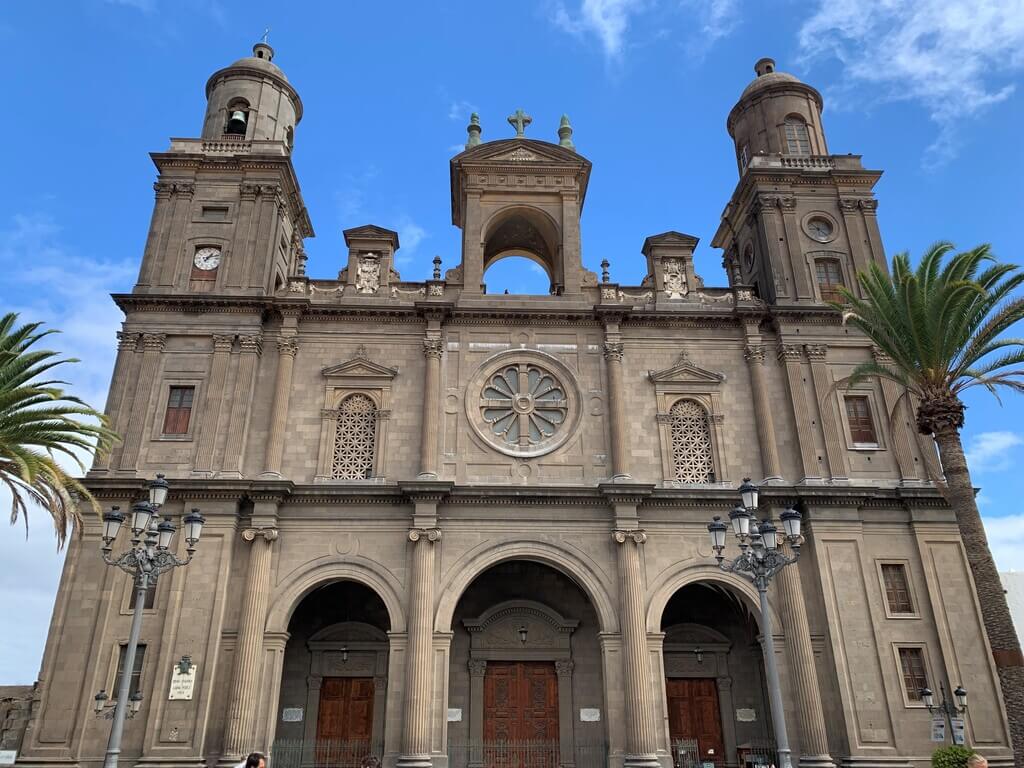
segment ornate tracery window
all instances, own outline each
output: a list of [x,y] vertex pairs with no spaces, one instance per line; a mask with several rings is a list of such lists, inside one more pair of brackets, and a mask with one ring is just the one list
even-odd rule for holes
[[332,463],[332,479],[364,479],[372,476],[374,466],[377,407],[370,397],[361,393],[355,393],[345,398],[339,405]]
[[715,482],[715,476],[711,432],[707,412],[699,403],[689,399],[683,399],[676,402],[670,410],[671,451],[672,463],[675,479],[681,482],[696,483]]

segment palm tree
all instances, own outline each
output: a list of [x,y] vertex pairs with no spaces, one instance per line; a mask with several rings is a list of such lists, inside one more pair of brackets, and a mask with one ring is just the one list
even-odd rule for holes
[[1000,679],[1018,765],[1024,758],[1024,659],[979,513],[961,439],[965,407],[960,395],[971,387],[984,387],[998,398],[1000,388],[1024,393],[1024,339],[1001,336],[1024,316],[1024,297],[1012,295],[1024,281],[1024,274],[1014,265],[996,263],[987,244],[957,254],[949,242],[940,242],[929,248],[914,271],[907,252],[893,256],[891,276],[875,263],[857,277],[864,299],[843,288],[844,305],[833,304],[843,312],[844,319],[867,335],[890,359],[858,365],[844,384],[870,377],[889,379],[904,387],[915,405],[918,432],[932,436],[937,445],[945,479],[944,494],[955,513]]
[[30,323],[17,328],[18,314],[10,313],[0,318],[0,485],[6,486],[12,494],[11,524],[15,523],[20,515],[25,521],[27,531],[29,503],[34,503],[48,511],[52,516],[59,548],[64,545],[69,526],[78,531],[82,522],[80,503],[89,504],[98,515],[99,505],[88,490],[59,465],[58,455],[66,456],[84,472],[85,468],[81,455],[108,451],[115,436],[106,426],[105,417],[77,398],[65,393],[60,380],[39,380],[43,375],[60,365],[78,361],[70,358],[60,359],[55,352],[30,348],[55,330],[39,330],[42,323]]

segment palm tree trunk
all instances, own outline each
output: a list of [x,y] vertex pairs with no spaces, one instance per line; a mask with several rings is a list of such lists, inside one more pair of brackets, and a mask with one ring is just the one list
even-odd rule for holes
[[935,430],[934,437],[939,449],[943,471],[946,479],[948,500],[956,514],[958,525],[972,573],[989,641],[998,671],[1009,723],[1017,768],[1024,766],[1024,657],[1012,620],[1001,581],[990,550],[977,504],[959,432],[954,425],[946,425]]

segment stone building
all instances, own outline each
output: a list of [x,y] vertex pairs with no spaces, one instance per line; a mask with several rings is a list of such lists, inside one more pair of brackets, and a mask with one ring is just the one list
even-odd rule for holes
[[[462,252],[425,282],[405,282],[395,268],[398,234],[370,223],[349,229],[337,280],[306,275],[303,240],[314,235],[290,157],[304,105],[264,43],[210,78],[202,134],[156,154],[155,207],[135,289],[114,299],[125,315],[107,409],[124,442],[89,472],[88,483],[105,504],[127,508],[157,471],[171,479],[170,516],[197,506],[209,519],[194,563],[161,578],[148,597],[134,683],[146,698],[126,730],[123,759],[140,768],[228,765],[252,749],[270,750],[275,766],[351,766],[370,753],[389,766],[671,766],[676,742],[695,740],[702,761],[722,766],[754,765],[773,740],[756,592],[748,582],[715,566],[705,525],[731,508],[744,475],[762,485],[763,516],[794,505],[804,514],[806,539],[801,560],[774,579],[770,600],[789,736],[801,766],[924,767],[934,746],[919,688],[968,687],[967,740],[997,765],[1012,764],[995,667],[954,517],[935,491],[935,449],[915,433],[895,385],[871,382],[846,390],[832,385],[876,352],[827,305],[861,268],[885,262],[872,189],[882,174],[826,147],[820,93],[763,59],[726,121],[735,145],[738,180],[711,245],[723,251],[729,286],[708,287],[694,270],[695,237],[671,230],[641,240],[648,275],[639,286],[620,285],[584,267],[580,223],[592,163],[576,151],[567,119],[552,143],[524,135],[528,116],[515,114],[513,137],[482,143],[475,115],[465,150],[450,160],[452,223],[462,231]],[[128,578],[100,560],[98,521],[70,547],[21,762],[54,767],[98,764],[109,725],[92,714],[93,695],[112,686],[129,629],[132,595]],[[492,295],[484,283],[488,266],[512,254],[536,261],[551,279],[549,296]],[[196,667],[192,699],[168,698],[172,671],[186,655]]]

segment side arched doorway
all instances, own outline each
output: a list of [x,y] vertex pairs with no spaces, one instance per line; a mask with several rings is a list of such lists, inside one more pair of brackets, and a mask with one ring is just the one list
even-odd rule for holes
[[713,763],[717,767],[744,768],[775,763],[770,714],[758,622],[748,602],[722,583],[698,582],[685,585],[674,593],[665,606],[661,621],[664,686],[664,716],[676,766],[687,768]]
[[306,595],[293,612],[288,627],[289,636],[284,655],[276,735],[271,753],[275,768],[358,768],[367,757],[383,758],[387,702],[390,618],[385,604],[373,590],[353,581],[337,581],[320,587]]
[[597,612],[577,583],[556,569],[537,562],[516,560],[498,563],[476,577],[461,596],[453,613],[449,676],[448,754],[450,768],[480,768],[492,766],[603,768],[607,762],[606,712],[601,640]]

